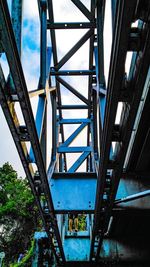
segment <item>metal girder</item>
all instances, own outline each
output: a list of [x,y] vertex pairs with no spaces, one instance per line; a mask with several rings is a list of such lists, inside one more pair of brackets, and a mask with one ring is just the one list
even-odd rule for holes
[[[47,203],[48,214],[52,228],[54,231],[53,233],[56,239],[59,244],[59,257],[55,250],[55,254],[57,259],[61,258],[63,262],[65,259],[59,232],[57,224],[55,217],[53,204],[48,184],[47,177],[44,164],[39,142],[35,126],[34,119],[30,103],[26,85],[18,52],[13,32],[9,14],[8,7],[6,1],[0,0],[0,12],[2,32],[1,33],[1,41],[6,54],[10,69],[13,80],[16,90],[20,104],[20,105],[26,126],[28,132],[30,137],[30,140],[34,154],[38,171],[39,173],[39,178],[43,186],[44,196],[45,194],[45,199]],[[29,175],[30,180],[31,175],[25,167],[26,174]],[[48,233],[49,237],[50,235],[49,231]],[[5,100],[3,99],[2,103]],[[24,165],[24,160],[23,163]]]
[[93,213],[94,206],[95,202],[96,178],[96,174],[94,173],[83,173],[63,173],[59,172],[61,173],[55,173],[50,181],[50,186],[54,202],[55,212],[58,213],[65,213],[69,212],[74,214],[75,212],[78,213],[82,213],[84,212],[89,213]]
[[[121,212],[130,215],[132,211],[140,216],[140,212],[135,209],[131,211],[120,208],[119,204],[135,200],[150,195],[150,189],[137,193],[140,189],[133,192],[127,192],[126,197],[122,199],[121,186],[123,180],[119,183],[123,170],[125,159],[128,155],[127,151],[131,139],[131,135],[140,102],[145,81],[148,74],[150,51],[149,2],[145,0],[143,5],[141,0],[126,1],[122,0],[112,1],[112,26],[113,40],[109,72],[108,85],[105,89],[103,32],[105,8],[105,0],[91,0],[91,6],[89,10],[80,0],[71,0],[78,10],[84,15],[87,22],[54,22],[53,0],[38,0],[39,11],[41,24],[40,78],[38,89],[27,92],[26,85],[9,17],[6,1],[0,0],[0,14],[2,19],[1,28],[1,39],[2,49],[6,54],[13,79],[14,93],[9,96],[6,89],[7,83],[0,67],[0,102],[9,126],[35,198],[53,251],[59,264],[61,262],[65,263],[65,256],[74,260],[74,255],[69,250],[69,256],[65,255],[62,244],[68,246],[66,251],[70,249],[74,236],[65,235],[63,215],[67,213],[75,214],[80,213],[89,213],[91,217],[89,232],[91,236],[87,238],[86,247],[89,251],[91,241],[90,261],[101,261],[100,257],[106,258],[103,252],[108,245],[111,252],[111,241],[105,241],[111,230],[112,222],[117,217],[122,220]],[[73,29],[88,29],[81,39],[59,60],[55,33],[62,29],[66,31]],[[61,69],[68,61],[84,44],[89,39],[88,68],[84,69]],[[52,146],[51,161],[46,176],[46,154],[47,100],[50,94],[52,109]],[[74,79],[78,77],[87,76],[88,86],[88,98],[81,93],[79,88],[74,88],[69,82],[71,78],[65,80],[60,76],[74,76]],[[73,94],[83,104],[75,104],[71,103],[63,104],[63,86]],[[150,132],[147,124],[145,139],[136,166],[133,171],[134,175],[141,175],[137,172],[145,147],[148,149]],[[69,146],[86,126],[86,146]],[[38,109],[35,123],[32,112],[29,97],[39,95]],[[54,66],[50,67],[51,50],[47,55],[47,30],[50,31]],[[125,64],[128,51],[132,51],[133,55],[128,78],[125,72]],[[65,124],[70,125],[79,124],[78,128],[65,140]],[[15,101],[19,102],[24,120],[24,125],[20,125],[15,109]],[[65,115],[70,114],[69,110],[82,112],[86,114],[85,118],[70,118]],[[118,104],[121,100],[124,103],[119,124],[115,123]],[[86,172],[76,172],[84,161],[86,161]],[[32,161],[37,165],[37,175],[33,174]],[[142,19],[136,28],[132,24],[135,19]],[[30,142],[32,154],[28,152],[25,142]],[[67,168],[68,159],[71,153],[71,167]],[[146,100],[147,107],[142,110],[148,113],[148,96]],[[146,217],[149,212],[145,210],[146,203],[142,211]],[[73,153],[81,154],[75,161]],[[45,205],[41,201],[41,194],[45,199]],[[117,142],[114,150],[112,146],[113,141]],[[95,208],[94,220],[90,213],[94,213],[94,204]],[[63,214],[58,224],[56,220]],[[134,149],[138,138],[138,134],[135,140]],[[149,172],[145,169],[145,174],[149,176]],[[80,238],[77,233],[76,242]],[[79,260],[83,251],[79,252]],[[55,87],[51,82],[55,80]],[[145,125],[140,122],[139,127]],[[129,175],[125,171],[124,176]],[[130,207],[130,203],[125,205]]]
[[141,198],[145,197],[150,195],[150,190],[146,190],[146,191],[141,192],[128,196],[121,199],[119,199],[115,200],[114,204],[116,205],[117,204],[124,203],[135,200]]
[[59,154],[60,153],[80,153],[84,151],[87,152],[91,152],[92,150],[92,148],[87,146],[73,147],[63,147],[59,146],[57,150]]
[[90,152],[83,152],[79,158],[75,161],[73,165],[69,168],[68,173],[73,173],[78,169],[88,156],[89,156]]
[[[91,245],[91,259],[98,259],[107,221],[100,223],[101,212],[103,207],[103,198],[105,190],[106,184],[106,180],[108,169],[108,164],[110,157],[111,142],[113,126],[114,125],[117,107],[120,88],[121,88],[122,80],[124,73],[124,67],[126,55],[128,44],[128,38],[130,29],[130,25],[134,15],[135,5],[136,7],[136,1],[129,2],[125,1],[118,1],[118,8],[116,18],[116,25],[113,42],[111,55],[111,59],[109,76],[107,93],[105,113],[104,124],[101,141],[101,147],[99,173],[97,187],[96,199],[95,212],[95,217],[93,229],[93,233]],[[98,243],[94,249],[94,242]],[[107,212],[107,205],[106,210]],[[128,14],[128,16],[125,15]]]
[[88,20],[93,20],[94,16],[94,13],[91,13],[80,0],[71,0],[78,8],[85,16],[85,18],[86,16]]
[[[53,57],[54,62],[54,66],[58,64],[58,60],[56,44],[56,38],[55,31],[56,30],[52,29],[50,31],[52,47]],[[47,0],[48,7],[49,21],[50,23],[54,23],[53,5],[53,1],[51,0]],[[57,94],[58,98],[58,104],[61,105],[61,98],[60,89],[60,85],[58,81],[56,81]],[[60,131],[62,138],[62,142],[64,142],[64,130],[63,125],[61,125],[60,130]],[[64,155],[64,159],[65,171],[67,170],[66,157],[65,153]],[[63,111],[59,110],[59,115],[61,119],[62,117],[62,112]],[[51,73],[50,71],[50,75],[52,75]]]
[[87,123],[83,123],[69,136],[65,142],[60,145],[60,147],[66,147],[70,145],[74,140],[82,131],[87,125]]
[[78,118],[80,119],[63,119],[59,120],[59,123],[62,124],[77,124],[86,123],[90,123],[91,121],[91,119],[86,118],[88,119],[82,119]]
[[27,177],[34,196],[35,198],[38,209],[45,229],[48,235],[51,247],[54,252],[57,259],[58,259],[57,256],[54,245],[53,244],[52,237],[50,233],[50,229],[51,227],[50,225],[47,221],[44,216],[44,212],[43,208],[41,204],[40,197],[38,192],[38,188],[35,186],[34,173],[32,166],[32,164],[30,163],[28,151],[26,146],[25,143],[20,140],[20,137],[17,130],[19,123],[17,116],[14,109],[12,112],[11,106],[7,100],[6,98],[5,91],[6,84],[2,71],[1,66],[0,69],[0,103],[5,116],[9,127],[13,138],[21,160],[23,166]]
[[47,24],[47,29],[64,29],[62,30],[67,29],[83,29],[96,28],[96,23],[94,22],[78,22],[78,23],[76,22],[72,23],[74,22],[70,23],[71,22],[67,23],[69,22],[65,23],[50,23],[48,19]]
[[89,29],[91,30],[88,30],[78,42],[69,50],[67,54],[65,54],[65,56],[55,65],[55,69],[58,70],[74,55],[81,47],[91,36],[92,34],[93,36],[94,31],[93,33],[93,29]]
[[60,70],[58,71],[53,68],[51,68],[50,75],[55,76],[82,76],[95,75],[96,73],[94,69],[92,70]]
[[60,105],[62,106],[57,106],[57,109],[88,109],[88,106],[86,105]]

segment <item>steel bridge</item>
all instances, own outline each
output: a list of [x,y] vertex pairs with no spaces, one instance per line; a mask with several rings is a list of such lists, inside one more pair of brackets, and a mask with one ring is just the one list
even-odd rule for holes
[[[111,0],[111,21],[112,43],[108,79],[106,84],[104,66],[104,25],[106,17],[106,5],[108,0],[93,0],[89,1],[69,0],[84,17],[81,21],[69,21],[56,22],[53,5],[56,0],[38,0],[40,24],[40,76],[37,90],[28,91],[21,60],[22,0],[12,0],[12,14],[10,15],[6,0],[0,0],[0,53],[6,55],[10,72],[7,80],[4,75],[4,70],[0,66],[0,103],[9,127],[27,177],[36,201],[43,224],[44,232],[35,233],[36,245],[33,266],[137,266],[150,266],[150,232],[149,228],[150,222],[150,125],[149,115],[150,109],[150,71],[149,67],[150,59],[150,0]],[[81,31],[81,37],[66,54],[59,58],[58,43],[56,36],[58,31],[68,31],[73,32]],[[81,69],[76,69],[72,64],[67,64],[71,58],[76,56],[79,49],[83,47],[85,43],[89,43],[86,58],[88,63],[86,69],[84,62]],[[68,228],[68,222],[70,214],[79,216],[83,215],[86,221],[85,229],[77,232],[70,232]],[[33,114],[34,108],[31,104],[31,97],[39,98],[35,117]],[[124,70],[129,51],[132,57],[128,73]],[[86,80],[86,88],[81,90],[81,79]],[[17,107],[19,105],[23,120],[23,124],[20,120]],[[74,96],[76,101],[69,100],[68,93]],[[48,134],[49,123],[52,125],[52,133]],[[52,113],[51,119],[48,115],[49,105]],[[48,145],[48,138],[52,143],[52,150]],[[75,87],[72,82],[72,77],[77,82]],[[51,154],[50,163],[46,158]],[[86,6],[86,2],[90,2],[90,8]],[[66,136],[66,127],[70,133]],[[81,61],[78,55],[75,60]],[[47,257],[45,257],[45,247],[47,251]],[[62,47],[64,40],[60,40]],[[50,37],[50,46],[47,44]]]

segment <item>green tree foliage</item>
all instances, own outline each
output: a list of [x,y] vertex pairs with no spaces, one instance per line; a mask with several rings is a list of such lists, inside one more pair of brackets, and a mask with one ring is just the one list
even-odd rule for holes
[[37,225],[37,210],[34,203],[34,199],[31,191],[26,180],[18,177],[17,173],[12,167],[12,166],[7,163],[0,168],[0,251],[4,251],[6,255],[7,264],[14,261],[18,258],[19,253],[24,253],[29,246],[31,237]]

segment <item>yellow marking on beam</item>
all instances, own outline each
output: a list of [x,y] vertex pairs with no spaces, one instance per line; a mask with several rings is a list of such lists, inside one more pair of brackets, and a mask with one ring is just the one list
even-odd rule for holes
[[46,88],[45,89],[41,89],[30,91],[29,92],[29,97],[32,98],[32,97],[40,95],[45,93],[45,91],[51,92],[57,89],[55,88],[57,87],[50,87],[50,89],[47,83],[46,84]]
[[[13,102],[8,101],[8,103],[7,101],[8,107],[10,111],[14,124],[16,128],[19,128],[20,125],[19,120],[17,116],[17,114],[15,110],[15,103]],[[25,157],[28,158],[29,156],[27,147],[25,143],[26,142],[21,141],[20,143],[22,147]],[[32,176],[34,176],[34,171],[32,166],[29,162],[28,168],[29,166],[30,171]]]

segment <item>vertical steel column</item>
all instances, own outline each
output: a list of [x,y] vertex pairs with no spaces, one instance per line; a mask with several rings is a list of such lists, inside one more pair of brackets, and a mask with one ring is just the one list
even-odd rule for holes
[[[41,23],[41,30],[40,49],[41,49],[40,54],[40,83],[39,88],[40,90],[40,86],[43,90],[46,86],[46,82],[47,64],[47,4],[46,0],[42,0],[40,1],[41,9],[40,17]],[[42,99],[45,103],[45,110],[43,110],[44,114],[43,115],[43,122],[42,133],[40,142],[43,158],[46,169],[47,169],[47,165],[46,167],[47,161],[47,137],[47,106],[46,91],[44,96],[41,96]]]
[[[18,50],[20,58],[21,58],[21,48],[22,30],[22,12],[23,0],[14,0],[12,1],[11,16],[13,29],[15,37]],[[8,79],[8,86],[9,90],[8,93],[10,94],[14,92],[15,90],[14,85],[11,74],[9,74]]]
[[12,23],[14,32],[17,45],[18,51],[21,58],[21,46],[22,30],[22,12],[23,0],[13,0],[12,3],[12,9],[11,13],[12,17]]
[[47,63],[46,65],[47,57],[46,59],[47,55],[47,4],[46,0],[42,0],[40,1],[41,7],[40,19],[41,21],[41,30],[40,47],[40,86],[42,89],[45,88],[46,82],[46,75],[47,69],[46,71]]

